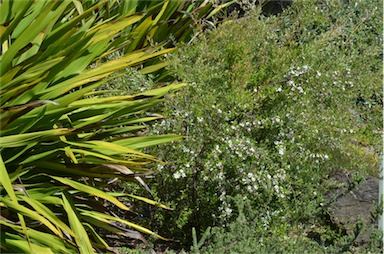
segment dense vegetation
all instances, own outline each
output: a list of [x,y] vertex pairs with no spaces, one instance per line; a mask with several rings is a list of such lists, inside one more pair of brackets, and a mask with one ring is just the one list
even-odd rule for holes
[[[206,253],[263,253],[286,252],[335,253],[354,250],[353,242],[358,233],[347,235],[338,228],[333,228],[327,223],[329,203],[323,197],[334,187],[328,179],[334,172],[348,170],[357,178],[365,174],[377,174],[379,156],[382,151],[381,141],[382,129],[382,44],[381,9],[378,1],[295,1],[289,9],[279,15],[264,17],[256,8],[242,19],[226,21],[215,30],[208,31],[191,44],[181,46],[178,52],[168,57],[170,72],[177,80],[191,84],[167,100],[164,105],[170,117],[159,121],[151,130],[155,135],[173,131],[186,136],[184,141],[161,147],[150,151],[172,163],[158,166],[158,175],[149,182],[156,199],[176,209],[172,212],[156,209],[145,210],[155,219],[150,221],[150,226],[181,242],[174,247]],[[372,233],[371,251],[378,251],[380,237]]]
[[344,0],[297,0],[281,14],[265,16],[253,1],[240,1],[246,15],[238,19],[233,13],[226,17],[217,11],[230,4],[216,5],[206,1],[108,1],[81,0],[77,1],[2,1],[0,8],[1,63],[0,200],[0,247],[2,252],[43,253],[71,253],[116,252],[119,245],[122,252],[148,252],[152,249],[198,253],[308,253],[377,252],[382,248],[380,232],[373,230],[370,243],[362,249],[355,248],[354,241],[361,230],[361,225],[351,234],[329,225],[329,202],[325,197],[335,186],[328,178],[335,172],[347,170],[358,180],[366,174],[376,174],[381,146],[382,124],[382,11],[378,1]]

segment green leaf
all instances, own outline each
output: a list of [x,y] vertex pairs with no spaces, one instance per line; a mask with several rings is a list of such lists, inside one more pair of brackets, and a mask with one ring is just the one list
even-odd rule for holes
[[21,214],[30,218],[43,224],[55,234],[59,236],[61,235],[61,231],[60,233],[57,228],[48,220],[37,212],[15,202],[11,202],[10,200],[5,197],[0,197],[0,201],[4,203],[6,206],[15,211],[19,214]]
[[144,197],[138,196],[131,194],[115,194],[118,196],[128,196],[138,200],[140,200],[149,204],[160,207],[164,209],[170,210],[174,210],[173,209],[165,205],[150,199]]
[[0,73],[5,73],[9,69],[10,65],[17,53],[38,35],[48,24],[48,23],[53,21],[57,16],[61,14],[63,10],[67,7],[70,2],[64,1],[60,6],[55,9],[57,10],[52,11],[53,7],[56,3],[54,2],[49,2],[39,14],[35,21],[30,24],[17,38],[12,44],[2,57],[2,63],[0,67]]
[[[8,194],[11,199],[11,204],[17,206],[19,206],[17,197],[13,189],[12,183],[10,179],[9,175],[3,161],[1,154],[0,155],[0,182]],[[21,213],[17,213],[17,215],[20,221],[23,231],[24,235],[27,237],[28,243],[29,244],[30,244],[25,221],[23,216]],[[31,248],[31,245],[29,245],[29,248]],[[8,198],[6,201],[9,202]]]
[[170,135],[161,135],[146,137],[148,136],[137,137],[126,139],[114,141],[113,143],[116,144],[129,147],[133,149],[140,149],[144,148],[161,144],[168,143],[174,141],[179,140],[183,138],[183,136],[177,135],[172,135],[168,134]]
[[76,235],[75,240],[78,246],[79,246],[79,250],[81,254],[85,254],[94,253],[94,251],[87,233],[75,211],[75,207],[69,196],[67,192],[62,193],[63,206],[67,214],[69,223]]
[[58,128],[58,129],[42,131],[35,132],[15,135],[6,136],[0,137],[0,147],[3,148],[12,148],[27,145],[31,143],[53,138],[71,133],[70,129],[64,128]]
[[49,176],[53,179],[71,187],[77,190],[90,194],[90,195],[99,197],[111,202],[112,203],[124,210],[128,211],[131,209],[129,208],[114,197],[100,190],[90,186],[65,178],[53,176]]
[[[29,228],[28,229],[28,234],[33,240],[38,241],[43,245],[47,246],[52,252],[50,253],[58,253],[56,252],[65,253],[72,253],[74,254],[78,252],[73,248],[74,247],[68,244],[67,244],[59,238],[51,234],[46,233],[42,232]],[[20,233],[23,233],[22,229],[20,226],[13,224],[7,222],[3,220],[0,220],[0,224],[7,227],[11,228],[16,231]],[[18,237],[16,238],[20,239],[19,245],[27,245],[27,243],[24,238]],[[24,244],[21,242],[24,240]],[[34,247],[32,247],[32,250],[34,250]],[[44,249],[43,251],[45,251],[45,246]],[[22,249],[26,249],[25,247]],[[70,241],[69,242],[72,244]],[[29,251],[24,251],[27,252]]]
[[12,186],[12,182],[11,182],[6,168],[3,161],[1,154],[0,155],[0,182],[9,196],[13,202],[17,203],[17,199],[18,200]]
[[93,226],[88,223],[83,223],[83,224],[88,230],[93,238],[96,239],[99,244],[103,245],[103,247],[108,248],[109,248],[109,246],[103,238],[98,234],[94,228]]
[[[62,230],[67,234],[69,234],[75,237],[75,233],[61,220],[51,211],[48,207],[34,199],[27,196],[25,196],[19,195],[20,199],[24,201],[34,208],[36,212],[43,216],[47,219],[58,228]],[[59,237],[63,239],[63,236],[60,231]]]
[[76,142],[72,142],[66,141],[65,143],[75,146],[83,147],[85,148],[89,148],[100,153],[102,153],[108,155],[119,155],[117,154],[128,156],[128,155],[132,156],[133,155],[142,158],[154,159],[154,157],[137,151],[129,148],[125,146],[123,146],[109,142],[95,140],[95,141]]
[[[145,114],[163,100],[166,93],[179,89],[186,84],[175,84],[137,94],[111,97],[101,98],[97,88],[123,72],[128,67],[136,67],[142,74],[155,73],[161,78],[167,75],[162,69],[168,64],[161,61],[162,56],[174,51],[170,38],[176,44],[181,40],[187,40],[199,20],[192,20],[183,10],[197,14],[204,9],[204,16],[211,8],[202,3],[175,1],[93,1],[82,0],[60,1],[20,1],[2,0],[0,6],[0,52],[0,148],[2,156],[0,162],[0,187],[3,191],[0,202],[5,233],[1,232],[1,250],[35,253],[93,253],[96,248],[111,251],[96,230],[98,226],[124,237],[130,237],[144,241],[144,237],[136,231],[118,228],[115,223],[120,219],[94,218],[80,214],[78,208],[90,208],[103,199],[124,210],[130,209],[117,199],[118,193],[102,192],[104,182],[114,178],[124,181],[138,180],[145,188],[150,189],[138,175],[150,172],[145,166],[159,162],[155,157],[136,150],[149,146],[181,139],[176,135],[165,136],[143,137],[144,133],[133,133],[145,128],[144,123],[163,117],[156,114]],[[129,226],[150,234],[154,233],[132,222],[124,222]],[[120,59],[108,60],[112,53],[126,51]],[[141,198],[145,202],[167,208],[156,202]],[[108,213],[107,208],[100,206],[100,213]],[[88,186],[85,181],[93,182],[93,186]],[[18,219],[19,225],[12,223]]]
[[8,233],[9,232],[0,232],[0,237],[5,240],[3,240],[5,244],[3,245],[7,246],[4,248],[9,248],[13,253],[15,249],[16,250],[20,253],[33,253],[50,254],[54,254],[51,249],[47,247],[43,247],[36,244],[30,243],[23,238],[17,235]]
[[22,161],[20,164],[24,164],[31,163],[31,162],[39,160],[44,158],[59,151],[59,149],[54,149],[52,150],[51,150],[44,152],[33,155]]
[[96,219],[100,218],[105,219],[109,221],[114,221],[122,223],[134,229],[146,234],[151,235],[163,240],[170,240],[168,239],[163,237],[148,229],[134,223],[121,219],[117,217],[109,216],[111,215],[104,214],[94,211],[81,210],[83,215],[86,215],[92,217]]

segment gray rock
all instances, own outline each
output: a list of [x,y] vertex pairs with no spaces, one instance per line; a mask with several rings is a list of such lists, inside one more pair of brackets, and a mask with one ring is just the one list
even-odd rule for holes
[[336,181],[342,183],[340,188],[331,196],[327,197],[334,199],[330,207],[330,213],[333,222],[337,224],[342,228],[346,230],[347,234],[353,234],[358,222],[362,222],[366,225],[365,229],[360,233],[355,242],[355,246],[362,246],[369,242],[372,228],[377,228],[378,222],[371,222],[371,212],[376,204],[378,203],[379,195],[379,179],[371,176],[365,176],[366,180],[361,182],[357,187],[351,190],[348,188],[351,182],[349,173],[337,172],[332,178]]

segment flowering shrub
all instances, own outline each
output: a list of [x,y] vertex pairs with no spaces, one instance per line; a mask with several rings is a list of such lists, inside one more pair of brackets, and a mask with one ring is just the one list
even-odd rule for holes
[[[170,56],[170,72],[180,80],[192,83],[188,88],[168,99],[165,104],[170,116],[154,125],[151,131],[157,135],[171,131],[185,135],[185,141],[157,148],[155,153],[173,163],[157,167],[159,176],[151,183],[155,197],[176,209],[172,214],[162,211],[152,213],[163,222],[157,225],[159,231],[171,233],[188,246],[192,227],[202,232],[209,226],[228,226],[239,217],[239,210],[236,205],[239,199],[248,202],[255,217],[249,218],[260,234],[271,232],[283,234],[288,227],[316,218],[323,204],[323,195],[327,190],[325,183],[327,176],[335,170],[352,170],[368,172],[376,171],[380,146],[382,100],[379,99],[381,79],[381,37],[377,37],[380,32],[380,9],[375,8],[375,2],[354,0],[349,3],[323,1],[316,4],[306,1],[294,3],[290,10],[279,16],[266,18],[254,13],[241,21],[230,21],[203,37],[195,45],[182,47],[178,54]],[[366,54],[364,64],[361,60],[362,53]],[[372,11],[368,17],[364,11]]]

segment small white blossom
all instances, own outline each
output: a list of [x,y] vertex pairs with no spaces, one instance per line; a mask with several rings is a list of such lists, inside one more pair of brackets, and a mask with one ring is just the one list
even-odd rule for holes
[[232,213],[232,209],[228,207],[226,207],[225,210],[226,214],[229,215]]
[[299,93],[304,93],[304,89],[300,86],[296,88],[298,89]]
[[175,179],[179,179],[181,177],[182,178],[186,177],[186,175],[183,169],[181,169],[181,170],[174,173],[173,175]]
[[173,176],[175,179],[179,179],[181,176],[179,172],[175,172],[173,175]]

